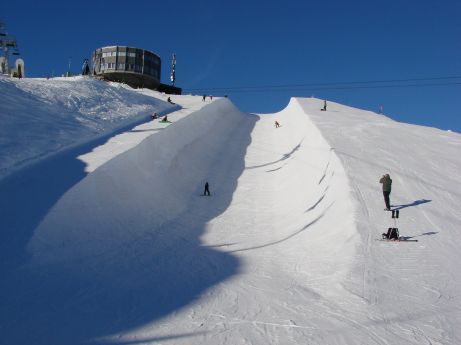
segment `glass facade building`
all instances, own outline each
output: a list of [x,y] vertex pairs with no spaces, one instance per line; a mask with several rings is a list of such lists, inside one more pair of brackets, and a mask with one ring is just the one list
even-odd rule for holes
[[159,56],[147,50],[137,48],[122,46],[109,46],[97,49],[93,52],[92,59],[92,74],[103,78],[103,79],[125,83],[133,87],[144,87],[153,89],[157,89],[160,83],[161,61]]

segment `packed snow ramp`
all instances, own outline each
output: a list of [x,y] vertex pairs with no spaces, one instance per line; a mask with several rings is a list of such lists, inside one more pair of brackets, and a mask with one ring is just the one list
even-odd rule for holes
[[[326,111],[320,111],[324,101],[313,99],[293,99],[281,113],[260,115],[242,113],[226,99],[220,99],[145,138],[140,144],[97,167],[60,195],[50,207],[39,211],[40,219],[25,247],[28,257],[6,265],[4,271],[7,278],[1,313],[3,340],[17,344],[81,344],[85,343],[120,344],[415,344],[428,343],[455,344],[460,335],[454,326],[459,320],[459,301],[448,302],[459,290],[459,275],[449,267],[448,260],[459,260],[459,240],[455,237],[456,209],[449,201],[459,199],[459,191],[448,190],[447,184],[460,182],[455,169],[461,167],[459,160],[449,163],[451,181],[445,182],[434,174],[441,148],[445,148],[444,158],[448,158],[460,145],[459,137],[441,134],[435,130],[398,124],[385,117],[332,103]],[[414,225],[407,237],[420,236],[420,242],[399,244],[375,241],[391,221],[384,210],[378,178],[387,171],[394,179],[393,203],[402,211],[402,231]],[[410,149],[424,144],[428,134],[434,151],[425,152],[435,163],[424,173],[416,172],[421,166],[410,152],[401,155],[393,134],[412,137],[400,144]],[[447,205],[451,219],[445,221],[443,231],[438,226],[442,219],[432,207],[438,197]],[[425,261],[434,278],[420,274],[418,260]],[[211,196],[203,196],[204,183],[209,181]],[[448,232],[436,244],[428,242],[444,231]],[[413,296],[414,281],[423,288]],[[449,258],[435,257],[444,250]],[[406,192],[404,197],[397,190],[403,186]],[[406,169],[401,167],[402,158],[407,161]],[[433,179],[431,183],[422,183],[425,177]],[[445,279],[446,285],[441,287],[438,279]]]

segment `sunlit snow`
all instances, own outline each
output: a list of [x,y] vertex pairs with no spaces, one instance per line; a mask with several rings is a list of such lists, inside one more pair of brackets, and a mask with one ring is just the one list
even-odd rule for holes
[[[461,344],[461,277],[460,270],[461,136],[457,133],[396,122],[382,115],[330,102],[326,111],[321,111],[323,100],[312,98],[293,98],[284,110],[275,114],[245,114],[225,98],[202,101],[202,96],[173,96],[174,106],[166,102],[167,95],[85,78],[27,79],[16,81],[0,78],[3,99],[0,109],[0,277],[0,343],[48,345],[75,344],[313,344],[325,345],[364,344]],[[393,178],[391,205],[400,211],[400,219],[392,219],[384,204],[379,178],[387,172]],[[404,242],[380,242],[381,234],[396,225]],[[202,196],[205,182],[209,181],[211,196]],[[149,119],[153,111],[163,115],[157,120]],[[172,123],[159,122],[164,114]]]

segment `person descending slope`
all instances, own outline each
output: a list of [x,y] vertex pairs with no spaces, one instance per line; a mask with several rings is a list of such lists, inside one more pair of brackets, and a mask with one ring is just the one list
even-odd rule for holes
[[209,184],[210,183],[206,182],[204,187],[204,191],[203,195],[205,196],[206,195],[210,196],[209,185]]
[[392,179],[390,178],[389,174],[384,174],[379,181],[382,185],[383,194],[386,208],[385,210],[390,211],[390,196],[392,183]]
[[280,126],[280,125],[278,121],[275,121],[275,128],[281,127]]

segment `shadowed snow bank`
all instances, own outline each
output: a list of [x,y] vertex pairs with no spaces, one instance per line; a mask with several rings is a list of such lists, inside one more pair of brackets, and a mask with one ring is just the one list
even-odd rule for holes
[[[228,100],[218,100],[147,138],[137,146],[104,164],[71,188],[44,214],[27,247],[32,260],[20,270],[10,267],[3,273],[8,273],[8,284],[2,288],[2,323],[7,331],[2,336],[5,341],[17,344],[79,344],[93,338],[137,327],[187,305],[208,288],[236,273],[239,263],[233,256],[201,246],[200,239],[208,221],[223,212],[229,205],[238,179],[244,168],[244,157],[257,116],[240,113]],[[205,180],[210,182],[212,197],[201,197]],[[16,247],[17,256],[22,248]]]
[[146,95],[144,90],[136,90],[122,84],[106,82],[84,77],[42,79],[38,78],[12,79],[0,77],[0,91],[2,95],[0,106],[0,179],[20,168],[66,148],[72,147],[109,133],[147,120],[152,110],[161,113],[171,111],[180,108],[161,100],[160,93],[154,93],[157,97]]

